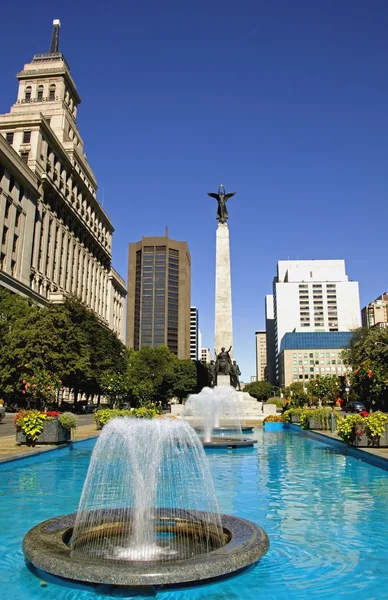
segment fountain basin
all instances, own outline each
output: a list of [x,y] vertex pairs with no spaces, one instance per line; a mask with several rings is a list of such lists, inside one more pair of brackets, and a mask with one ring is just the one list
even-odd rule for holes
[[210,441],[205,441],[201,435],[200,440],[204,448],[220,448],[231,449],[248,447],[252,447],[256,442],[256,440],[248,438],[235,438],[224,436],[216,437],[218,436],[212,436]]
[[[230,427],[226,426],[222,426],[218,427],[214,427],[212,431],[214,435],[215,434],[223,435],[226,434],[231,434],[235,433],[235,430]],[[253,433],[253,426],[241,426],[241,432],[244,434],[249,434]],[[197,431],[202,431],[202,429],[197,427],[193,428]]]
[[[25,558],[37,568],[54,575],[73,580],[84,582],[122,586],[143,586],[170,585],[180,583],[193,583],[233,573],[257,562],[267,551],[269,544],[268,537],[264,530],[252,522],[228,515],[220,515],[224,538],[224,545],[217,547],[216,536],[212,540],[212,531],[207,526],[208,539],[202,553],[177,560],[176,553],[170,564],[163,553],[163,561],[129,560],[125,558],[99,559],[81,558],[77,556],[70,557],[70,541],[76,517],[74,513],[48,520],[32,528],[25,536],[23,542],[23,551]],[[185,554],[190,547],[198,549],[197,537],[203,538],[204,524],[201,511],[190,511],[175,509],[155,509],[154,528],[162,538],[166,536],[165,544],[171,545],[171,538],[176,538],[175,548],[179,553],[181,545],[185,546],[181,553]],[[87,533],[88,537],[103,536],[106,528],[122,528],[124,523],[115,521],[115,511],[111,509],[112,521],[107,524],[105,519],[103,526]],[[124,525],[130,527],[130,521]]]

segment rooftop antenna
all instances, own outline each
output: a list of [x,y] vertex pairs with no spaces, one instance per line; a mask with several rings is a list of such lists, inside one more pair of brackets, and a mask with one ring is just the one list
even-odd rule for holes
[[165,229],[165,235],[168,239],[168,227],[166,224]]
[[59,19],[54,19],[53,22],[53,29],[50,47],[49,53],[54,54],[59,52],[59,30],[61,25]]

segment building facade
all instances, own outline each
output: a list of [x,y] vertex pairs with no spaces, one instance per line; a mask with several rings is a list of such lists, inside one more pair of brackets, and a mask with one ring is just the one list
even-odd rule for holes
[[209,348],[201,348],[201,361],[204,365],[209,364],[212,359],[213,361],[213,358],[211,352]]
[[266,332],[264,331],[255,331],[256,351],[256,381],[267,381],[267,355]]
[[276,358],[275,335],[275,321],[274,316],[273,295],[266,295],[265,300],[265,323],[266,331],[267,373],[266,373],[268,382],[274,385],[276,384]]
[[190,359],[194,361],[199,360],[199,316],[198,309],[192,306],[190,309]]
[[126,294],[125,283],[111,266],[111,255],[113,226],[97,199],[97,182],[84,154],[83,143],[76,122],[77,109],[80,99],[64,55],[59,50],[59,21],[55,21],[50,52],[36,55],[17,75],[19,83],[17,98],[9,113],[0,115],[0,235],[2,240],[0,262],[0,284],[15,292],[31,298],[44,307],[53,302],[61,302],[66,295],[74,295],[94,311],[103,323],[112,329],[124,341],[124,303]]
[[363,308],[361,312],[362,326],[369,328],[375,327],[388,328],[388,293],[383,293],[382,295],[372,302]]
[[296,382],[308,383],[308,380],[321,376],[343,375],[346,371],[341,356],[342,350],[350,343],[352,332],[293,332],[283,335],[279,356],[279,386],[284,387]]
[[187,243],[170,239],[167,234],[161,237],[143,237],[141,241],[129,244],[127,322],[127,346],[138,350],[145,346],[154,347],[165,345],[181,359],[190,358],[190,308],[191,260]]
[[[305,260],[301,261],[278,261],[277,274],[274,280],[273,285],[275,332],[275,351],[279,354],[283,337],[287,332],[346,332],[354,330],[361,325],[361,319],[358,282],[348,280],[345,270],[345,262],[341,260]],[[277,359],[276,370],[276,379],[280,382],[279,363]]]

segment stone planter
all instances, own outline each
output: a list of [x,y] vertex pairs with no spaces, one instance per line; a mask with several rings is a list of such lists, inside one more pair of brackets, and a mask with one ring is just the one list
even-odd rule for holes
[[296,423],[299,424],[300,422],[300,416],[298,415],[291,415],[291,421],[292,423]]
[[362,436],[360,439],[356,439],[351,445],[358,447],[388,447],[388,424],[385,425],[385,430],[382,436],[377,440],[372,440],[366,437],[366,435]]
[[43,425],[43,430],[36,442],[27,441],[25,434],[20,428],[17,428],[16,437],[16,443],[23,445],[60,444],[68,443],[71,438],[71,431],[64,428],[58,420],[46,420]]
[[282,431],[283,429],[284,423],[282,422],[265,422],[264,425],[264,429],[267,433],[267,431],[273,432],[271,431]]

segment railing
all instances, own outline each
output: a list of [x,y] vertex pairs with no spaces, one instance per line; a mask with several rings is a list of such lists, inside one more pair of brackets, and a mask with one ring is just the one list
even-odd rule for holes
[[60,98],[57,96],[53,97],[51,96],[47,96],[49,97],[35,98],[25,98],[17,101],[20,103],[25,104],[30,103],[35,103],[52,101],[56,101]]

